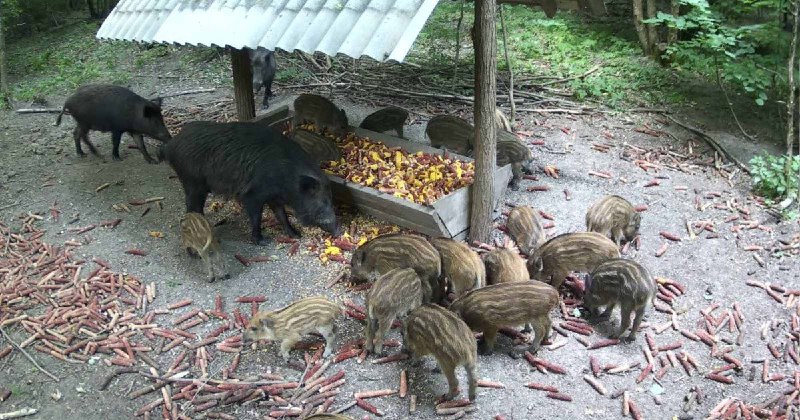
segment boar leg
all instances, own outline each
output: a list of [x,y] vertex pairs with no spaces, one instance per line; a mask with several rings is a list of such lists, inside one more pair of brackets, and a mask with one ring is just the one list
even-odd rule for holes
[[193,184],[193,181],[189,180],[182,183],[184,187],[186,211],[187,213],[192,212],[203,214],[204,210],[204,205],[208,194],[208,190],[204,185]]
[[530,348],[531,353],[536,353],[539,349],[546,336],[550,335],[549,334],[550,323],[549,317],[539,317],[533,321],[533,327],[535,336],[533,343]]
[[289,352],[296,343],[301,340],[301,336],[295,332],[289,334],[289,336],[284,339],[281,344],[280,349],[280,353],[284,360],[287,361],[289,360],[290,356]]
[[634,309],[630,305],[622,304],[621,307],[621,319],[620,328],[617,333],[613,334],[612,338],[618,338],[630,327],[631,321],[631,315]]
[[374,349],[376,354],[383,354],[383,341],[388,329],[390,328],[392,323],[392,319],[385,319],[379,320],[376,324],[377,329],[373,337],[374,342],[375,340]]
[[202,260],[206,267],[207,273],[207,282],[210,283],[215,282],[216,278],[212,264],[207,255],[201,255]]
[[468,384],[468,397],[470,401],[474,401],[476,397],[476,387],[477,381],[476,368],[474,363],[468,363],[464,365],[466,373]]
[[630,334],[624,339],[627,342],[631,342],[635,341],[635,336],[639,329],[640,325],[642,321],[645,310],[645,305],[643,305],[636,309],[636,314]]
[[556,271],[552,273],[550,284],[551,285],[557,290],[562,286],[565,281],[566,277],[569,273],[564,271]]
[[365,338],[364,349],[370,353],[374,353],[374,343],[375,331],[377,327],[378,320],[370,317],[367,320],[365,327]]
[[296,239],[301,237],[301,235],[290,223],[284,207],[280,205],[269,204],[269,206],[276,218],[280,223],[283,229],[285,234],[291,237]]
[[93,144],[89,141],[88,136],[89,128],[77,124],[73,131],[73,134],[76,150],[77,155],[83,157],[86,155],[83,151],[81,147],[81,141],[83,141],[89,148],[92,154],[99,157],[99,153]]
[[251,225],[251,237],[253,242],[258,245],[263,246],[269,243],[262,235],[261,229],[263,205],[263,202],[253,197],[243,197],[242,200]]
[[445,396],[445,400],[451,400],[457,396],[459,392],[458,386],[458,382],[457,378],[455,374],[455,366],[451,365],[444,364],[442,358],[436,357],[438,365],[442,371],[446,378],[448,383],[449,391]]
[[119,154],[119,147],[121,142],[122,132],[114,131],[116,132],[112,132],[112,159],[116,161],[121,161],[122,159]]
[[532,331],[532,327],[531,323],[526,323],[521,331],[523,333],[529,333]]
[[336,326],[332,324],[331,325],[321,326],[317,328],[318,332],[323,336],[326,342],[325,349],[323,355],[323,357],[327,358],[332,354],[334,343],[336,336]]
[[601,313],[595,316],[598,321],[604,321],[609,319],[616,304],[612,302],[609,302],[606,306],[605,310]]
[[397,132],[399,138],[404,138],[403,135],[403,126],[401,125],[396,128],[396,132]]
[[513,175],[511,180],[509,183],[509,188],[515,191],[519,190],[519,186],[522,176],[521,163],[515,161],[512,165],[512,173]]
[[142,154],[144,158],[147,163],[153,164],[157,163],[149,154],[146,149],[142,134],[133,134],[132,136],[134,139],[137,146]]
[[483,338],[478,347],[478,353],[482,355],[491,355],[496,342],[497,330],[496,328],[485,328],[484,331]]

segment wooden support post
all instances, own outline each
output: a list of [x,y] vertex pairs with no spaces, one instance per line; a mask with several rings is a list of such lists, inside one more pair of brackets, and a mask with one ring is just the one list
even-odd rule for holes
[[252,72],[250,60],[248,53],[245,49],[230,49],[231,55],[232,70],[234,82],[234,99],[236,107],[238,119],[240,121],[251,121],[255,116],[255,109],[253,88],[252,81]]
[[493,175],[496,162],[496,125],[494,119],[496,103],[496,21],[496,0],[475,0],[475,23],[473,41],[475,53],[475,100],[474,104],[475,124],[474,154],[475,158],[475,178],[472,188],[472,196],[469,241],[489,242],[493,209]]

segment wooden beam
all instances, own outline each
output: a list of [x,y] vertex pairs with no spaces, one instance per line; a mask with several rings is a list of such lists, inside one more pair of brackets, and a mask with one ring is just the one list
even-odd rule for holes
[[496,26],[495,22],[496,8],[496,0],[475,0],[475,21],[473,43],[475,54],[475,100],[474,104],[475,122],[474,154],[475,158],[475,178],[472,188],[472,197],[470,219],[470,241],[488,242],[490,238],[493,207],[493,177],[496,160],[496,125],[494,121],[496,102]]
[[231,49],[231,58],[234,87],[234,101],[236,106],[238,121],[251,121],[255,116],[255,109],[252,79],[252,72],[250,60],[248,52],[244,50]]

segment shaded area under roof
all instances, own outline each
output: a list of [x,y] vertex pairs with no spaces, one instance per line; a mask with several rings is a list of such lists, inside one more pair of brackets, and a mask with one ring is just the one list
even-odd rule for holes
[[355,58],[370,57],[379,61],[394,60],[401,63],[439,0],[121,0],[104,22],[97,34],[99,39],[229,47],[238,49],[263,47],[270,50],[278,48],[285,51],[299,50],[308,53],[321,52],[333,57],[340,53]]

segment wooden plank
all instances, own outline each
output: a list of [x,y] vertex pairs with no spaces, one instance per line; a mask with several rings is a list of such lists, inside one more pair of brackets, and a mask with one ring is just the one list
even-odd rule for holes
[[290,115],[288,105],[284,105],[262,115],[255,117],[252,122],[260,123],[270,125],[281,120],[287,119]]

